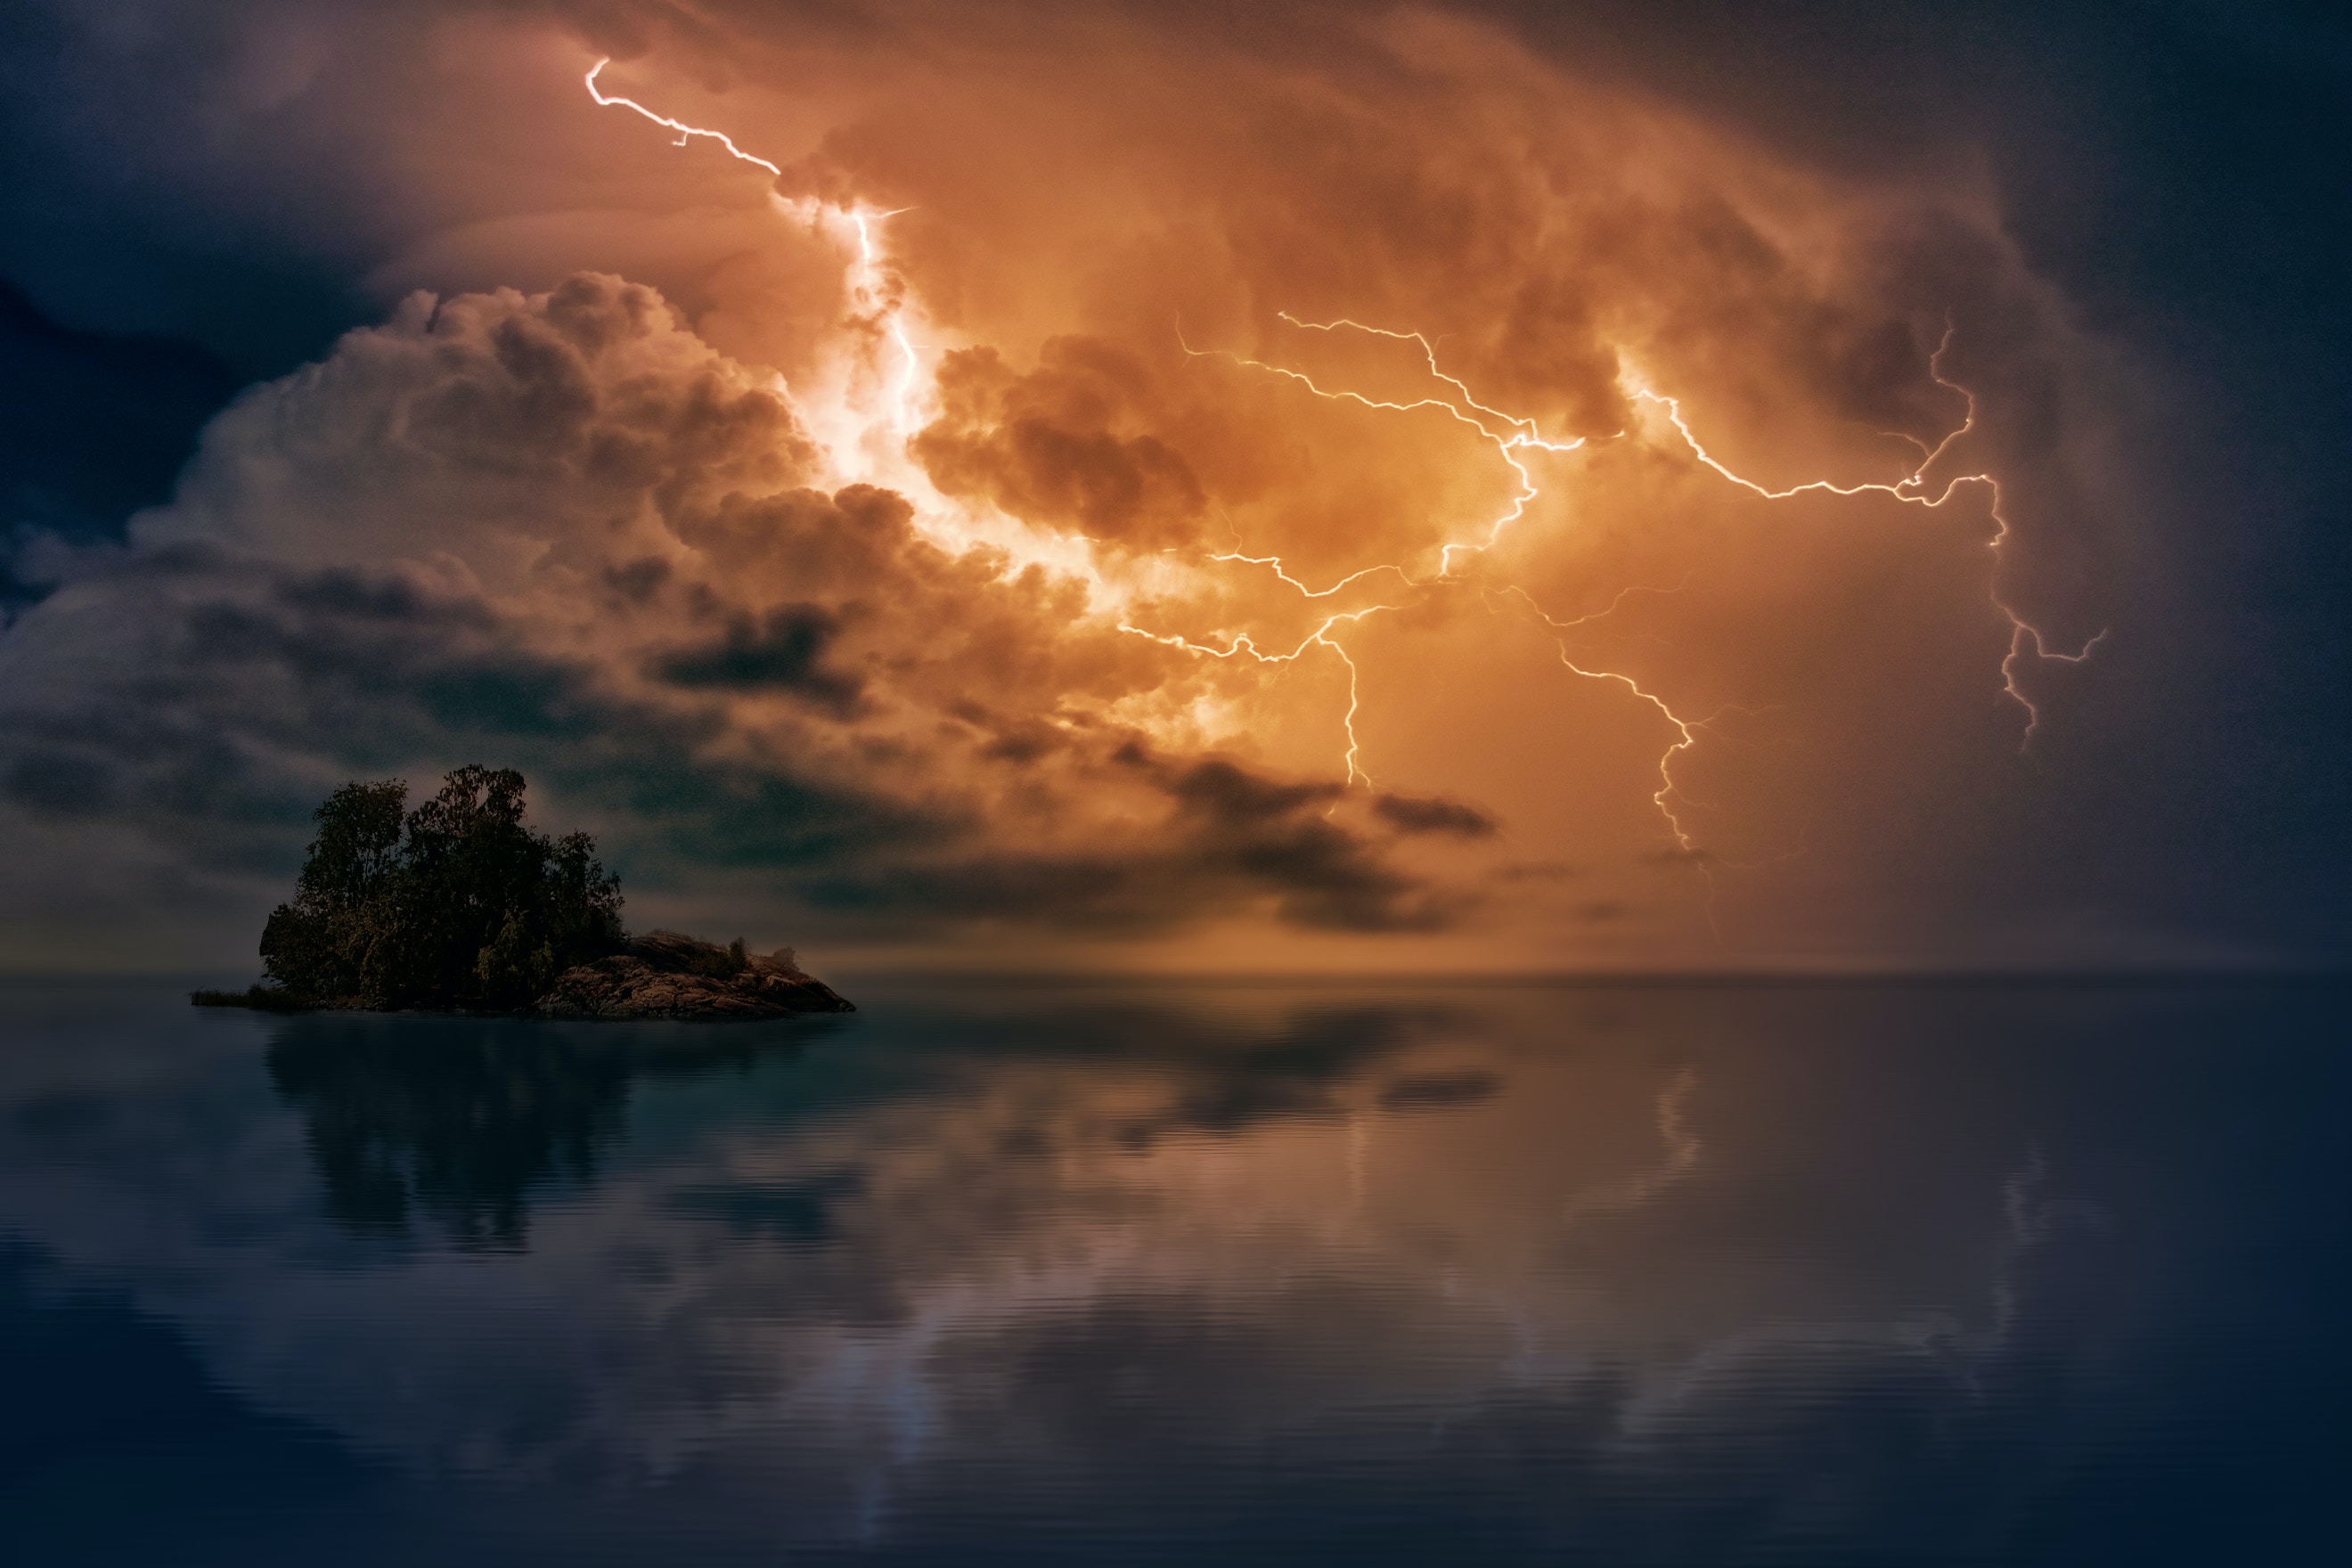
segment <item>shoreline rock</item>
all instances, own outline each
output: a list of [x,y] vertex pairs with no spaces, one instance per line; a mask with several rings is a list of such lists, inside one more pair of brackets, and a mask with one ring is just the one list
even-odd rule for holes
[[748,954],[740,942],[727,949],[671,931],[656,931],[631,940],[621,952],[564,971],[530,1011],[549,1018],[746,1020],[855,1011],[855,1005],[798,967],[790,948],[767,955]]

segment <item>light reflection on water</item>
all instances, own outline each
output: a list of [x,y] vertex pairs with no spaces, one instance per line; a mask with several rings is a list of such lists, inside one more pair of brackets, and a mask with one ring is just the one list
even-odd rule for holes
[[0,1542],[24,1562],[567,1561],[1932,1563],[2245,1562],[2299,1546],[2342,1462],[2345,1116],[2338,994],[2326,990],[923,988],[869,984],[853,1020],[705,1028],[194,1013],[166,994],[20,988],[0,1001]]

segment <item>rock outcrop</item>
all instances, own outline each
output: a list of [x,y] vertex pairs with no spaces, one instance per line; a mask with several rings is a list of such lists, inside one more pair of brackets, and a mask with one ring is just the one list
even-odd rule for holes
[[740,942],[726,949],[671,931],[658,931],[630,939],[621,952],[563,971],[532,1010],[551,1018],[753,1020],[817,1013],[851,1013],[854,1005],[797,967],[790,948],[764,956],[746,953]]

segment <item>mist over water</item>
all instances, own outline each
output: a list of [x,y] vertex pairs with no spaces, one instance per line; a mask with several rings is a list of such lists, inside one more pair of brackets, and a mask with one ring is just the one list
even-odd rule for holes
[[2290,1561],[2323,1538],[2323,1497],[2343,1473],[2346,1120],[2352,1100],[2336,988],[1009,986],[947,992],[868,980],[856,1018],[722,1028],[194,1012],[176,992],[19,986],[0,1001],[0,1542],[13,1562],[733,1562],[2133,1563]]

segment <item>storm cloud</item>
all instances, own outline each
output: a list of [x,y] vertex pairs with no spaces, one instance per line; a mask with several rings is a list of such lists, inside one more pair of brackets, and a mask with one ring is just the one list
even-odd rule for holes
[[[1692,7],[1318,6],[1169,14],[1111,3],[1039,5],[194,7],[153,0],[109,28],[75,8],[34,6],[12,22],[6,135],[30,174],[5,202],[73,220],[5,226],[25,407],[95,406],[85,383],[142,387],[104,435],[26,438],[12,464],[0,670],[0,904],[11,932],[253,924],[299,854],[307,806],[342,779],[484,761],[523,766],[546,810],[594,828],[643,906],[837,942],[1193,940],[1200,961],[1555,964],[2272,961],[2320,952],[2342,918],[2336,460],[2346,386],[2315,353],[2342,304],[2305,267],[2319,220],[2240,194],[2293,187],[2343,56],[2283,47],[2284,20],[2153,6],[2114,62],[2091,20],[1997,7],[1826,27]],[[2133,142],[2132,79],[2171,80],[2214,133],[2178,157],[2179,210]],[[579,78],[609,54],[604,85],[729,134],[782,174],[595,103]],[[2242,258],[2148,237],[2221,217],[2248,237]],[[242,376],[173,488],[163,479],[202,407]],[[2192,59],[2278,84],[2257,109]],[[2263,114],[2302,128],[2254,157]]]

